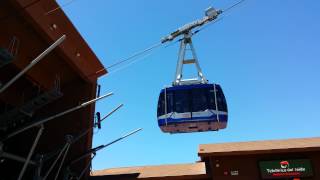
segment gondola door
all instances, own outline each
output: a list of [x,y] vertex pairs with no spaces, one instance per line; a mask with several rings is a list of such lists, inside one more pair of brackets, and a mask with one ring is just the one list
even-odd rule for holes
[[172,111],[176,112],[173,114],[174,118],[178,120],[177,122],[179,123],[186,122],[192,118],[191,106],[190,95],[190,90],[186,89],[182,89],[174,92],[174,110]]

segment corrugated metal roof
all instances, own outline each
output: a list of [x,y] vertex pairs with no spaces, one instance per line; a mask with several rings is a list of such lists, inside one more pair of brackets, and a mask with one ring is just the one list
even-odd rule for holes
[[240,142],[229,143],[211,144],[203,144],[199,146],[199,150],[198,155],[202,157],[212,156],[235,155],[251,154],[270,153],[293,152],[309,151],[320,150],[320,140],[319,136],[314,138],[302,138],[296,139],[274,140],[262,141]]
[[156,178],[165,177],[177,177],[196,176],[200,176],[207,177],[206,172],[205,163],[201,162],[202,163],[180,164],[169,165],[149,166],[128,167],[122,168],[115,168],[96,171],[93,172],[92,176],[96,176],[117,175],[123,175],[136,174],[136,178],[138,179],[143,178],[147,178],[158,177]]

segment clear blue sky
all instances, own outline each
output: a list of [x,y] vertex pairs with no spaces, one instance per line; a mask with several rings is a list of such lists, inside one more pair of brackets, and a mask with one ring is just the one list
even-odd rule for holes
[[[142,60],[99,79],[103,93],[114,91],[114,96],[97,103],[97,110],[104,115],[118,104],[125,103],[124,107],[103,123],[103,128],[94,135],[94,146],[106,143],[136,128],[143,127],[143,131],[127,139],[99,152],[93,162],[93,170],[115,167],[195,162],[199,160],[197,153],[199,144],[274,139],[320,136],[320,69],[320,2],[315,0],[274,0],[262,1],[247,0],[229,13],[220,21],[206,29],[193,38],[194,44],[204,73],[209,80],[221,84],[227,99],[229,110],[229,121],[227,129],[216,132],[171,135],[162,133],[158,127],[156,117],[157,101],[160,89],[172,82],[177,58],[178,44],[159,50]],[[164,36],[184,24],[202,17],[206,8],[212,6],[223,9],[236,2],[232,0],[163,0],[159,1],[141,0],[130,1],[118,0],[78,0],[63,9],[81,34],[105,66],[111,65],[118,60],[124,58],[157,42]],[[64,4],[68,0],[60,0],[59,4]]]

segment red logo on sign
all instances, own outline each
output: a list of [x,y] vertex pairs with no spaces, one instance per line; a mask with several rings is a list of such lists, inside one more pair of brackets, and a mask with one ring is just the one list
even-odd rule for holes
[[285,169],[289,167],[289,162],[287,161],[281,161],[280,164],[281,168]]

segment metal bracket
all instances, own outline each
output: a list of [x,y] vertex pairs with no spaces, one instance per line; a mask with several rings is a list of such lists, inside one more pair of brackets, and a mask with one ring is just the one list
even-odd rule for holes
[[[177,64],[176,71],[173,83],[173,86],[179,85],[196,84],[204,84],[208,83],[207,79],[204,76],[200,67],[196,53],[191,40],[192,34],[189,30],[188,32],[184,34],[184,38],[181,40],[178,58]],[[183,75],[182,76],[183,70],[183,65],[185,64],[195,64],[196,68],[198,73],[197,72],[198,77],[193,79],[182,79]],[[186,49],[187,51],[187,46],[188,44],[192,53],[193,58],[191,59],[185,59]]]
[[[0,144],[0,157],[3,158],[4,158],[20,162],[24,163],[25,161],[26,163],[26,158],[16,155],[6,152],[5,152],[3,147],[4,145],[1,141]],[[37,166],[36,165],[38,164],[34,161],[30,160],[28,164],[31,165]]]

